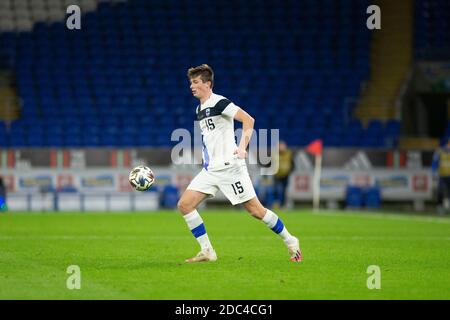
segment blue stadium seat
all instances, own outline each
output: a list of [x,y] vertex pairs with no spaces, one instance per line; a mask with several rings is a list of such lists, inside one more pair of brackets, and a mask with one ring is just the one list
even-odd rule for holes
[[378,209],[381,205],[381,190],[379,186],[375,186],[365,189],[364,191],[364,205],[366,208],[373,209]]
[[[154,6],[143,0],[132,0],[121,3],[100,2],[96,11],[83,14],[83,32],[67,32],[63,22],[36,23],[31,32],[11,33],[0,33],[0,61],[14,61],[19,95],[23,98],[22,119],[32,119],[41,130],[18,125],[12,130],[18,138],[8,139],[8,143],[29,144],[43,144],[75,146],[166,146],[171,144],[168,133],[179,127],[191,127],[197,102],[190,94],[186,77],[186,68],[207,62],[216,70],[215,91],[228,97],[256,117],[255,128],[280,128],[282,132],[297,132],[286,137],[291,146],[300,146],[317,137],[323,137],[327,145],[336,146],[379,145],[378,128],[368,129],[369,134],[360,126],[353,124],[346,125],[347,102],[348,97],[358,99],[360,83],[368,77],[371,31],[358,27],[366,18],[367,1],[336,2],[323,0],[300,3],[296,1],[279,2],[251,0],[240,6],[237,14],[232,5],[206,0],[198,0],[187,6],[180,6],[177,1],[166,1],[163,6]],[[382,135],[389,145],[399,135],[395,125],[388,125]],[[135,127],[140,131],[145,127],[165,128],[160,135],[136,135]],[[200,26],[199,21],[211,27],[204,30],[204,39],[193,39],[190,31]],[[446,26],[447,14],[443,13],[436,18],[436,26]],[[448,37],[443,31],[435,44],[444,44]],[[428,27],[429,18],[423,17],[417,23],[422,27]],[[329,15],[330,10],[334,12],[351,12],[351,14]],[[58,127],[49,126],[51,116]],[[211,50],[204,50],[205,38]],[[434,0],[443,6],[445,0]],[[27,134],[37,136],[27,140]],[[123,135],[115,136],[123,130]],[[127,124],[122,121],[126,116]],[[334,28],[340,26],[339,32]]]
[[170,185],[166,185],[163,190],[162,195],[162,207],[167,208],[173,209],[177,207],[177,203],[179,198],[179,194],[178,189],[174,186]]
[[361,208],[363,204],[363,191],[361,187],[348,185],[346,189],[346,197],[345,199],[346,207],[354,209]]

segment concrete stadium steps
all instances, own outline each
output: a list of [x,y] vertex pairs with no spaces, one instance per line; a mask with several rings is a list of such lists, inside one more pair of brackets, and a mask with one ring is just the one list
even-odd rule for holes
[[381,30],[374,30],[373,35],[371,49],[371,77],[368,83],[367,89],[361,98],[355,111],[355,115],[364,123],[367,123],[370,119],[387,120],[395,118],[395,101],[401,86],[406,77],[411,65],[412,56],[413,20],[413,5],[411,0],[403,1],[398,1],[380,0],[375,3],[381,8]]
[[16,91],[14,88],[7,86],[0,86],[0,120],[8,122],[18,119],[19,115],[20,107],[20,101]]

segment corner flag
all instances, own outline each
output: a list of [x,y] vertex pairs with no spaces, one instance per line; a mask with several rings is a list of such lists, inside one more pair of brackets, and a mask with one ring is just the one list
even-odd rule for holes
[[306,149],[308,152],[316,156],[322,154],[322,140],[320,139],[316,139],[307,146]]

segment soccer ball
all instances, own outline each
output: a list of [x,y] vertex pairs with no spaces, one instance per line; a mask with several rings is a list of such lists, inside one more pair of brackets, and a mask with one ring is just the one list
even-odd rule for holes
[[141,165],[136,167],[130,172],[129,177],[129,181],[131,185],[135,190],[140,191],[145,191],[149,189],[154,183],[155,179],[154,175],[152,171],[149,167]]

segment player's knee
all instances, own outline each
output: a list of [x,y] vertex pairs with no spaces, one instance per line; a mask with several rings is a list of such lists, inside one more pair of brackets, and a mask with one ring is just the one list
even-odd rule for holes
[[178,209],[181,213],[186,214],[187,214],[193,210],[192,206],[191,206],[190,202],[184,199],[180,199],[177,204]]

